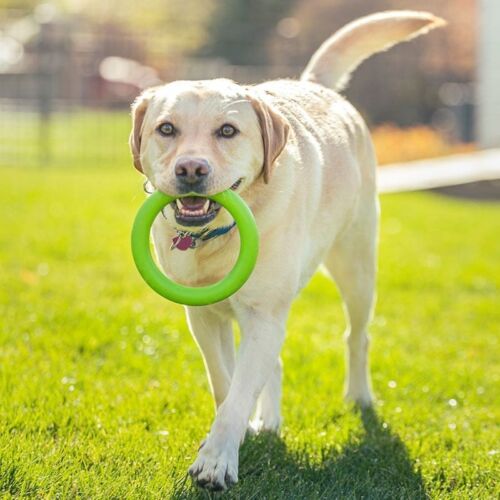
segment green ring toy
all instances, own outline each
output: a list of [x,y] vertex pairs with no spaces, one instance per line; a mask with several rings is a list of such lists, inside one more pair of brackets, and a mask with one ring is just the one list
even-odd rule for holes
[[206,305],[221,301],[233,294],[247,281],[255,266],[258,254],[259,238],[257,227],[252,212],[239,195],[229,189],[224,192],[206,197],[218,203],[228,210],[236,222],[240,235],[240,247],[238,259],[233,268],[226,277],[216,283],[200,287],[190,287],[179,284],[171,280],[159,270],[151,254],[150,245],[150,233],[151,227],[158,213],[168,204],[175,200],[179,196],[170,196],[158,191],[149,196],[139,210],[134,221],[131,237],[132,252],[135,264],[139,272],[148,285],[160,295],[176,303],[194,306]]

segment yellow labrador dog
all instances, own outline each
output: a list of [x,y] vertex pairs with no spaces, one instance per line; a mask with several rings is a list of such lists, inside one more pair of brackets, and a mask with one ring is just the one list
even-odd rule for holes
[[[239,234],[229,213],[204,197],[230,188],[240,193],[255,214],[262,241],[256,269],[238,293],[221,303],[203,307],[185,307],[190,328],[203,355],[217,409],[216,419],[189,472],[198,484],[218,491],[238,481],[238,451],[253,413],[252,429],[275,431],[280,427],[281,372],[280,351],[285,335],[285,326],[291,303],[322,262],[335,281],[343,297],[349,327],[346,334],[348,348],[346,398],[366,407],[373,402],[367,366],[367,329],[374,301],[378,208],[376,182],[376,159],[367,126],[353,107],[335,91],[345,86],[351,72],[367,57],[443,24],[442,20],[428,13],[396,10],[369,16],[349,24],[331,37],[316,52],[299,80],[274,81],[247,87],[225,79],[205,81],[178,81],[147,90],[132,104],[133,129],[129,140],[136,169],[144,173],[152,187],[171,195],[197,193],[169,205],[152,225],[155,250],[165,273],[177,281],[192,286],[212,283],[224,277],[234,264],[239,248]],[[237,358],[234,351],[232,320],[238,321],[242,337]]]

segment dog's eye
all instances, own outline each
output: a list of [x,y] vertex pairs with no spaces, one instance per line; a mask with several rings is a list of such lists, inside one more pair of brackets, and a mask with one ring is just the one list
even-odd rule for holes
[[161,135],[166,136],[171,136],[175,135],[176,130],[174,126],[169,122],[168,122],[161,124],[157,129]]
[[218,135],[221,137],[226,138],[230,138],[235,136],[238,132],[238,130],[233,126],[229,124],[223,124],[218,131]]

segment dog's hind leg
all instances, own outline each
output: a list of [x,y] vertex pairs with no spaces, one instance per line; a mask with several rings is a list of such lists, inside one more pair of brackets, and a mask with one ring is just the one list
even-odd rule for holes
[[228,393],[234,368],[235,359],[233,330],[230,318],[224,318],[204,307],[186,307],[187,317],[190,330],[198,345],[202,354],[210,383],[215,402],[217,408],[221,405]]
[[250,431],[257,432],[266,431],[277,432],[281,424],[281,406],[282,384],[282,363],[280,358],[274,368],[257,401],[255,414],[253,419],[250,424]]
[[370,320],[375,297],[376,254],[377,236],[378,208],[375,196],[367,202],[362,203],[355,220],[335,242],[324,261],[325,266],[337,284],[343,299],[347,323],[347,329],[345,335],[347,346],[347,374],[345,398],[362,406],[369,406],[372,402],[372,396],[368,365],[368,347],[369,341],[367,329]]

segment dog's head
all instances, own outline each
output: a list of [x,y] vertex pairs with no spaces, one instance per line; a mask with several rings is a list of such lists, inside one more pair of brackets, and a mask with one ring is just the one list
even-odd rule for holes
[[220,207],[202,196],[218,193],[230,188],[244,190],[262,176],[265,182],[269,181],[273,164],[285,147],[289,127],[287,121],[256,94],[251,87],[243,87],[231,81],[222,79],[196,82],[181,81],[146,90],[132,105],[133,128],[130,137],[130,144],[135,167],[145,174],[155,188],[169,195],[194,194],[171,204],[177,223],[186,226],[201,226],[209,223],[216,217]]

